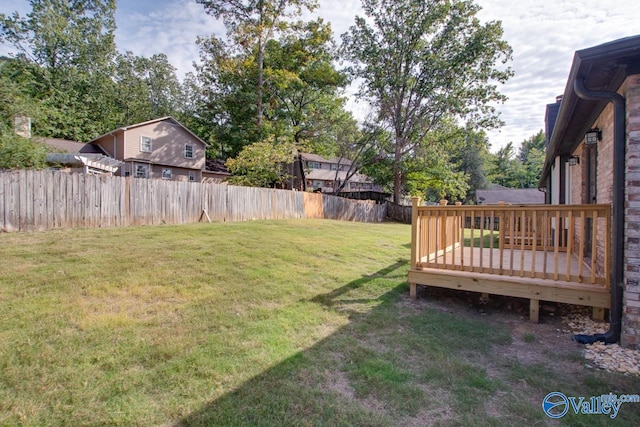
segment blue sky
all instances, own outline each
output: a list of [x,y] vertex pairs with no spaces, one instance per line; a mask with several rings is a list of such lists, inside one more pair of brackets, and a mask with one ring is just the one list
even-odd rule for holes
[[[500,90],[510,98],[505,104],[497,106],[506,125],[499,130],[489,131],[489,138],[493,151],[511,141],[518,144],[544,127],[545,104],[554,102],[556,96],[563,93],[573,57],[575,51],[624,37],[640,34],[640,11],[635,0],[475,0],[484,9],[479,13],[482,21],[501,20],[505,31],[504,37],[514,49],[512,67],[517,74]],[[204,13],[204,8],[193,0],[119,0],[116,16],[117,27],[116,40],[119,51],[131,51],[137,55],[149,56],[156,53],[166,53],[181,77],[192,68],[192,63],[199,58],[195,40],[198,35],[224,34],[224,25]],[[319,0],[320,9],[314,13],[331,22],[336,38],[348,30],[356,14],[361,14],[360,0]],[[25,0],[0,0],[0,13],[8,14],[18,10],[23,15],[29,11],[29,2]],[[351,97],[348,106],[359,119],[367,113],[366,107]],[[0,46],[0,55],[10,52],[7,46]]]

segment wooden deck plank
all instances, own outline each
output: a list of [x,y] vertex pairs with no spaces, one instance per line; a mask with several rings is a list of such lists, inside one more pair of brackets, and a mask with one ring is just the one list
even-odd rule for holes
[[[546,252],[542,251],[536,251],[516,249],[503,250],[513,252],[505,259],[500,256],[500,249],[495,249],[485,248],[481,253],[480,248],[472,248],[459,246],[449,250],[457,251],[454,259],[458,260],[463,259],[474,259],[474,265],[483,265],[493,270],[510,269],[511,263],[511,259],[513,259],[513,270],[518,271],[540,271],[543,266],[546,270],[541,273],[553,274],[556,267],[552,264],[545,263]],[[589,265],[582,265],[582,269],[574,258],[574,262],[567,263],[567,256],[576,256],[562,252],[557,252],[558,265],[570,265],[568,270],[571,276],[580,277],[582,276],[591,277],[591,269]],[[427,263],[427,256],[420,260],[417,265],[432,266],[434,263],[441,267],[445,265],[442,254],[436,260],[432,255],[430,263]],[[460,267],[460,264],[454,264],[451,266]],[[501,265],[501,261],[506,264],[508,265]]]
[[559,282],[546,279],[536,279],[490,274],[483,274],[446,270],[425,268],[418,270],[409,270],[408,281],[413,287],[417,284],[453,289],[540,300],[604,308],[610,308],[610,292],[606,288],[587,284]]

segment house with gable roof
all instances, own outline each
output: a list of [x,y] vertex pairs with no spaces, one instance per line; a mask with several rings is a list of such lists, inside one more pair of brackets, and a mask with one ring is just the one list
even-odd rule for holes
[[207,171],[205,154],[208,144],[179,122],[173,117],[168,116],[119,128],[104,134],[94,139],[88,143],[95,145],[112,157],[124,163],[115,174],[121,176],[131,176],[139,178],[148,178],[196,182],[218,182],[230,175],[223,170]]

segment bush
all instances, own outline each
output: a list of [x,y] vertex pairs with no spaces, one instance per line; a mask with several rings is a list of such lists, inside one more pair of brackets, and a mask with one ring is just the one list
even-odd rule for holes
[[36,143],[30,140],[9,132],[0,130],[0,169],[43,169],[47,166],[45,160],[47,152],[47,148],[42,144]]

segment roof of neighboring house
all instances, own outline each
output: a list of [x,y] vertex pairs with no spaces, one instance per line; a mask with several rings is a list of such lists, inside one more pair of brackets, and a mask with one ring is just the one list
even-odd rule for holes
[[335,164],[346,165],[350,165],[354,162],[344,157],[340,158],[335,158],[327,159],[321,156],[316,154],[304,153],[299,153],[303,160],[308,161],[313,161],[317,162]]
[[[334,181],[336,178],[336,172],[338,180],[344,181],[347,175],[347,171],[339,171],[324,169],[311,169],[305,174],[305,178],[311,180],[315,180]],[[373,183],[372,179],[362,174],[356,173],[349,180],[350,182]]]
[[228,171],[223,160],[215,159],[206,159],[205,168],[204,172],[223,174],[232,175]]
[[67,153],[75,153],[98,154],[107,154],[98,146],[91,143],[83,143],[64,139],[52,138],[38,138],[36,140],[56,150]]
[[556,157],[571,154],[583,139],[585,134],[607,105],[607,101],[590,101],[579,98],[574,90],[574,82],[578,79],[583,81],[586,88],[593,91],[617,91],[628,76],[640,73],[640,35],[617,40],[575,52],[573,61],[554,128],[549,143],[539,187],[544,187],[549,177],[552,166]]
[[96,153],[49,153],[46,157],[46,161],[52,163],[75,166],[87,166],[108,172],[115,173],[124,163],[108,156]]
[[500,189],[498,190],[476,190],[476,203],[484,205],[492,205],[501,203],[518,205],[523,204],[545,204],[545,194],[537,189]]
[[170,116],[166,116],[160,118],[127,126],[118,128],[99,136],[90,141],[90,143],[107,136],[113,134],[117,132],[122,132],[139,127],[144,126],[158,122],[165,121],[170,122],[183,128],[187,132],[196,140],[203,144],[207,148],[208,144],[196,135],[184,125],[174,118]]

